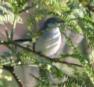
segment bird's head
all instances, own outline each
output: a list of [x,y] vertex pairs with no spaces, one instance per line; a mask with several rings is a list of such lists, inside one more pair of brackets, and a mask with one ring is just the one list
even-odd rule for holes
[[65,22],[61,19],[57,17],[51,17],[47,19],[44,23],[43,30],[47,29],[51,29],[57,27],[59,27],[61,23],[63,23]]

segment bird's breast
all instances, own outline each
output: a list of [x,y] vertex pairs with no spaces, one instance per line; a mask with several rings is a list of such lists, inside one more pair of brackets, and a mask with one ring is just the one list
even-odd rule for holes
[[54,29],[56,30],[52,30],[48,32],[46,32],[40,37],[36,43],[35,48],[36,51],[40,52],[45,55],[51,57],[49,56],[54,56],[52,55],[56,54],[60,47],[61,43],[61,34],[59,30],[60,29]]

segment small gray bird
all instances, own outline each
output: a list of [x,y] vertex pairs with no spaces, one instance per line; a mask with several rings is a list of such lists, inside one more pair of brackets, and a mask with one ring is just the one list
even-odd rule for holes
[[44,24],[42,29],[41,30],[43,33],[36,42],[35,47],[35,51],[39,52],[46,56],[51,57],[52,57],[56,54],[60,47],[62,42],[61,39],[61,33],[59,27],[61,22],[62,24],[63,22],[64,21],[56,17],[52,17],[48,19]]

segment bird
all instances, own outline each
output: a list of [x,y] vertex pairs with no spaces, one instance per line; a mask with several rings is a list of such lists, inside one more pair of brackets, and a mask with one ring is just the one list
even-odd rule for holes
[[56,17],[52,17],[48,19],[47,20],[44,24],[41,30],[43,33],[42,34],[38,39],[35,44],[35,51],[39,52],[46,56],[50,57],[54,57],[55,53],[56,54],[60,47],[62,41],[61,38],[61,33],[59,27],[62,22],[62,25],[64,21],[61,19]]

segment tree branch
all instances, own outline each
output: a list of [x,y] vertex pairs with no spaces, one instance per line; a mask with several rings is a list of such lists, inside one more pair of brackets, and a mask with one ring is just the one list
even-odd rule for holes
[[74,65],[80,67],[82,67],[82,65],[73,63],[68,62],[59,60],[59,58],[51,58],[42,54],[31,49],[23,46],[19,44],[14,42],[15,45],[25,50],[30,51],[33,53],[43,57],[44,58],[53,62],[58,62],[64,64],[70,65]]
[[18,43],[18,42],[22,42],[31,41],[32,43],[32,39],[17,39],[19,40],[7,41],[1,41],[0,44],[4,44],[7,45],[12,44],[21,48],[25,50],[30,51],[33,53],[43,57],[44,58],[53,62],[57,62],[69,65],[74,65],[75,66],[82,67],[82,65],[68,62],[59,60],[58,58],[51,58],[40,53],[35,51],[35,50],[25,47],[19,44]]

